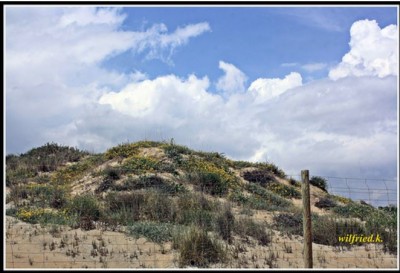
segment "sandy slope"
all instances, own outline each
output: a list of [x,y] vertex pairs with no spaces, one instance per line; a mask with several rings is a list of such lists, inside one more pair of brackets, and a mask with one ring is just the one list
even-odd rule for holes
[[[63,227],[58,232],[50,227],[42,227],[21,222],[12,217],[7,216],[6,229],[6,268],[178,268],[179,253],[171,248],[171,243],[160,245],[148,241],[144,238],[135,239],[120,232],[103,231],[99,230],[83,231],[79,229],[74,230],[68,227]],[[218,268],[224,267],[235,268],[303,268],[302,247],[302,236],[281,236],[279,232],[274,231],[273,240],[270,246],[260,246],[250,238],[245,239],[235,238],[234,243],[228,247],[232,256],[230,260],[224,265],[218,264],[212,266]],[[326,246],[313,244],[314,268],[397,268],[397,260],[394,255],[384,254],[380,249],[380,245],[366,245],[359,247],[354,247],[350,250],[334,248]],[[254,214],[254,218],[260,220],[266,220],[272,216],[262,212]],[[95,251],[93,245],[97,245]]]

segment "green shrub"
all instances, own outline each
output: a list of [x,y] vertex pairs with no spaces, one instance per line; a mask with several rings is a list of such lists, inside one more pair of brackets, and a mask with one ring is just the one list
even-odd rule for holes
[[292,198],[299,199],[302,197],[301,196],[300,192],[295,189],[294,187],[285,185],[278,182],[274,182],[269,184],[265,187],[269,190],[283,197],[288,198]]
[[144,192],[120,193],[111,192],[106,195],[105,201],[106,206],[105,211],[105,217],[104,221],[113,224],[121,224],[123,225],[130,224],[133,222],[138,221],[142,218],[144,218],[143,214],[143,210],[146,205],[146,197]]
[[260,245],[265,246],[266,246],[271,243],[272,238],[271,233],[267,233],[264,225],[257,223],[250,218],[239,218],[235,223],[235,227],[234,229],[235,233],[243,237],[244,236],[250,236],[257,240]]
[[277,176],[284,179],[286,178],[286,175],[282,169],[278,168],[275,164],[268,162],[264,163],[256,163],[256,167],[257,167],[262,170],[271,172]]
[[340,220],[327,216],[320,217],[314,217],[312,224],[312,228],[313,242],[315,243],[327,245],[334,246],[341,244],[338,239],[339,236],[345,236],[348,234],[366,234],[364,226],[360,223],[356,221],[352,220]]
[[368,234],[379,234],[383,240],[384,251],[393,254],[397,254],[397,207],[387,207],[385,208],[381,208],[378,210],[374,210],[369,216],[366,221],[365,226]]
[[15,217],[17,215],[18,209],[14,207],[6,209],[6,215],[10,216],[14,216]]
[[313,185],[321,189],[326,192],[327,192],[327,180],[325,178],[318,176],[313,176],[309,181],[311,185]]
[[[312,226],[312,239],[313,243],[335,246],[339,245],[338,236],[345,236],[348,234],[366,234],[366,231],[364,227],[360,222],[352,220],[340,220],[333,218],[330,216],[319,216],[315,214],[311,214]],[[279,230],[287,234],[303,236],[303,217],[301,212],[299,211],[291,214],[285,213],[273,216],[274,226]]]
[[224,248],[222,244],[215,239],[211,238],[205,231],[195,228],[191,228],[187,234],[185,234],[178,246],[180,253],[179,262],[179,266],[182,267],[188,266],[206,268],[215,263],[222,263],[226,261],[227,255]]
[[154,159],[148,157],[144,157],[136,155],[132,157],[128,160],[122,165],[122,169],[124,173],[132,173],[137,175],[141,175],[150,172],[154,172],[159,169],[158,168],[158,161]]
[[150,191],[146,193],[145,206],[143,209],[143,213],[144,213],[147,220],[150,220],[162,222],[175,222],[177,215],[178,210],[172,198],[165,194],[161,192],[155,191]]
[[186,192],[187,190],[184,185],[180,183],[170,182],[165,181],[162,177],[155,175],[143,175],[138,178],[129,177],[123,181],[123,183],[119,185],[112,184],[111,187],[114,190],[119,191],[123,191],[143,189],[147,189],[152,188],[160,191],[166,194],[173,195]]
[[117,193],[112,192],[107,195],[105,201],[107,205],[105,213],[106,213],[106,217],[105,221],[120,224],[130,224],[136,221],[148,221],[171,222],[176,222],[177,215],[178,211],[177,206],[171,197],[159,191],[147,191],[145,192]]
[[177,223],[184,225],[195,225],[204,229],[209,230],[212,228],[213,216],[218,207],[217,203],[212,203],[214,202],[208,200],[203,196],[196,194],[190,193],[186,193],[179,196],[177,200]]
[[225,205],[222,212],[217,215],[216,220],[216,229],[219,234],[223,239],[229,243],[233,242],[232,241],[232,231],[234,228],[234,216],[231,210],[231,208],[229,204],[225,204]]
[[290,178],[289,181],[290,185],[291,185],[297,188],[301,188],[301,183],[298,181],[292,178]]
[[[288,208],[292,206],[292,203],[284,198],[256,184],[247,184],[246,187],[247,191],[259,197],[257,198],[249,198],[249,204],[255,208],[256,209],[266,209],[271,211],[276,210],[283,210]],[[257,203],[262,204],[262,207],[258,208],[257,207]],[[268,206],[269,207],[264,207],[265,202]]]
[[197,172],[199,173],[191,174],[189,175],[190,179],[198,186],[200,191],[213,195],[223,196],[224,195],[228,192],[228,187],[227,185],[221,178],[217,173],[207,172]]
[[332,211],[341,216],[346,217],[353,217],[358,218],[364,221],[365,220],[369,218],[369,216],[375,209],[367,205],[358,204],[354,202],[349,203],[343,206],[337,206],[332,209]]
[[252,171],[247,171],[243,173],[243,178],[248,181],[250,182],[257,183],[262,185],[266,185],[275,181],[275,178],[274,177],[269,171],[265,170],[256,170]]
[[171,145],[166,145],[162,148],[164,148],[164,151],[168,158],[172,159],[178,166],[182,164],[183,163],[183,159],[182,154],[183,154],[187,155],[192,153],[192,151],[188,148],[186,146],[182,146],[173,144],[169,144]]
[[78,219],[78,225],[83,229],[87,230],[95,228],[94,221],[98,221],[100,219],[102,212],[98,201],[94,195],[88,194],[84,194],[86,195],[76,196],[72,199],[68,209],[69,213],[76,216]]
[[127,158],[133,156],[138,155],[140,148],[150,148],[159,147],[165,144],[162,144],[164,143],[153,141],[138,141],[140,142],[132,143],[128,143],[120,144],[106,151],[105,156],[107,159],[122,158]]
[[66,212],[60,212],[62,211],[56,212],[47,210],[42,208],[30,207],[25,207],[23,208],[19,208],[16,213],[15,216],[19,219],[25,222],[36,224],[38,223],[46,225],[47,224],[68,224],[69,222],[69,218],[70,218]]
[[276,215],[273,217],[274,225],[277,229],[287,233],[287,234],[298,235],[303,235],[303,224],[302,217],[303,217],[301,213],[283,213]]
[[240,169],[250,167],[254,167],[255,165],[255,163],[253,163],[245,161],[235,161],[227,159],[227,162],[230,168],[231,167],[236,169]]
[[181,230],[182,228],[170,223],[151,222],[148,221],[144,222],[135,222],[131,224],[128,228],[128,232],[138,238],[142,236],[152,241],[152,242],[161,243],[171,241],[175,232],[179,232],[176,230]]
[[315,203],[315,206],[319,208],[329,209],[337,206],[336,202],[329,197],[324,197],[319,200],[319,201]]

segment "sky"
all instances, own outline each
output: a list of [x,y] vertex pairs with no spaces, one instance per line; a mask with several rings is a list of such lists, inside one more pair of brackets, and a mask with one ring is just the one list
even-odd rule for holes
[[397,179],[398,127],[398,9],[392,6],[293,6],[197,7],[83,6],[5,6],[5,73],[6,154],[20,154],[51,141],[94,152],[101,152],[121,143],[145,140],[168,141],[173,138],[176,143],[200,150],[220,152],[232,159],[274,163],[289,174],[298,175],[302,169],[309,169],[311,175],[381,179]]

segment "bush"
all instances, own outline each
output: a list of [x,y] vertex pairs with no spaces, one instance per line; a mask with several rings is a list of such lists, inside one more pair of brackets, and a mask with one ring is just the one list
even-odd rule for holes
[[393,254],[397,254],[397,207],[387,207],[385,208],[381,208],[378,210],[374,210],[369,216],[366,221],[366,229],[369,234],[378,234],[383,238],[384,251]]
[[369,216],[375,209],[371,207],[368,205],[357,204],[357,203],[352,202],[344,206],[338,206],[333,208],[333,212],[334,212],[339,215],[345,217],[353,217],[361,219],[363,221],[369,218]]
[[230,205],[226,204],[224,207],[223,211],[216,217],[216,229],[217,231],[225,241],[228,241],[228,243],[232,243],[232,237],[231,233],[234,228],[234,216],[231,210],[231,209]]
[[301,183],[294,179],[295,178],[290,178],[289,181],[290,185],[295,186],[293,187],[301,188]]
[[15,214],[16,217],[22,221],[34,224],[40,223],[41,224],[66,224],[70,221],[68,221],[69,216],[64,212],[56,212],[45,210],[47,209],[32,207],[26,207],[24,208],[19,208]]
[[336,202],[330,198],[328,197],[324,197],[319,200],[319,201],[315,203],[315,206],[319,208],[329,209],[337,206]]
[[127,177],[121,185],[112,185],[111,187],[113,190],[120,191],[136,190],[141,189],[153,188],[167,194],[171,194],[172,195],[186,192],[186,188],[183,184],[172,182],[166,182],[162,177],[155,175],[151,175],[147,176],[141,176],[138,178]]
[[276,210],[280,210],[288,208],[292,206],[291,202],[272,192],[256,184],[249,184],[245,186],[249,192],[255,194],[257,197],[251,197],[247,200],[250,206],[256,209],[266,209],[271,211]]
[[203,196],[197,194],[189,193],[185,193],[177,198],[177,223],[184,225],[195,225],[204,229],[209,230],[212,228],[213,217],[213,213],[217,208],[217,204],[208,200]]
[[72,200],[69,206],[69,210],[70,214],[75,215],[78,219],[79,223],[78,224],[80,228],[87,230],[96,228],[95,227],[93,222],[99,220],[102,213],[100,207],[98,200],[94,196],[89,194],[79,196],[75,196]]
[[121,224],[131,224],[136,221],[148,221],[171,222],[175,222],[177,217],[178,209],[172,198],[158,191],[149,191],[145,192],[119,193],[109,193],[106,197],[106,204],[107,204],[105,221],[107,222]]
[[348,234],[366,234],[365,229],[362,224],[356,221],[347,221],[339,220],[329,217],[323,216],[321,217],[315,217],[313,223],[312,222],[313,228],[312,232],[313,238],[313,242],[315,243],[333,246],[336,246],[340,244],[338,237],[341,236],[345,236]]
[[223,263],[227,258],[227,256],[221,243],[220,243],[215,239],[211,238],[205,231],[192,227],[189,231],[182,239],[178,246],[180,252],[179,263],[180,267],[190,266],[199,267],[205,268],[210,266],[210,264],[217,263]]
[[295,189],[294,187],[285,185],[278,182],[274,182],[269,184],[265,187],[269,190],[283,197],[288,198],[292,198],[299,199],[302,197],[301,196],[300,192]]
[[138,238],[142,236],[154,242],[159,243],[167,242],[172,240],[174,234],[178,228],[178,227],[170,223],[149,222],[148,221],[144,222],[138,222],[132,223],[132,225],[128,227],[129,233],[136,236]]
[[145,205],[145,193],[141,192],[123,193],[117,193],[111,192],[105,197],[106,210],[105,221],[107,222],[126,225],[139,220],[143,215],[143,208]]
[[209,194],[214,195],[222,196],[227,193],[228,189],[227,184],[222,181],[221,177],[217,174],[215,173],[201,172],[194,176],[196,181],[195,183],[199,186],[201,191]]
[[287,233],[288,234],[299,235],[303,236],[303,224],[302,217],[303,217],[301,213],[296,213],[292,214],[288,213],[282,213],[273,217],[274,225],[276,228]]
[[257,183],[262,185],[266,185],[275,181],[275,179],[273,175],[268,171],[264,170],[256,170],[252,171],[247,171],[243,173],[243,178],[248,181],[250,182]]
[[144,157],[136,155],[132,157],[124,163],[122,167],[124,173],[131,173],[139,175],[144,174],[148,172],[153,172],[157,170],[158,163],[159,162],[154,159],[146,157]]
[[183,163],[183,159],[182,154],[190,154],[192,153],[190,149],[185,146],[175,145],[176,144],[172,144],[164,146],[164,151],[168,158],[172,159],[176,164],[180,165]]
[[282,169],[278,168],[275,164],[268,162],[264,163],[256,163],[256,167],[257,167],[262,170],[271,172],[277,176],[284,179],[286,178],[286,175]]
[[327,192],[327,180],[325,178],[317,176],[313,176],[310,180],[310,184],[315,186],[321,189],[326,192]]
[[266,232],[265,227],[261,224],[255,222],[250,218],[244,218],[237,220],[235,223],[235,233],[236,233],[241,236],[250,236],[257,240],[260,245],[265,246],[266,246],[271,242],[272,236]]

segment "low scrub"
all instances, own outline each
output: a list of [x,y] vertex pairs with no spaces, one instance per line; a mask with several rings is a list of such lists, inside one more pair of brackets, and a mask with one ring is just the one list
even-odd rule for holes
[[[246,186],[246,190],[248,191],[257,197],[259,197],[255,200],[262,200],[261,202],[265,203],[269,206],[266,208],[259,208],[262,209],[266,209],[271,211],[276,210],[284,210],[291,207],[292,203],[286,199],[256,184],[247,184]],[[251,198],[249,198],[250,204],[254,204],[250,206],[254,206],[258,202],[253,202]]]
[[224,263],[227,259],[227,255],[224,245],[216,239],[209,236],[206,231],[198,229],[199,228],[191,227],[188,232],[184,234],[180,241],[177,243],[177,247],[180,253],[179,262],[179,267],[184,267],[188,266],[193,267],[208,268],[211,264],[220,263]]
[[300,199],[301,197],[301,195],[299,191],[292,186],[288,186],[277,182],[274,182],[269,184],[265,187],[269,190],[285,198],[291,198]]
[[273,175],[268,171],[264,170],[256,170],[252,171],[247,171],[243,173],[243,178],[248,181],[250,182],[257,183],[262,185],[266,185],[275,181],[275,179]]
[[336,202],[329,197],[323,197],[315,203],[315,206],[319,208],[325,209],[329,209],[337,206]]
[[359,204],[354,202],[351,202],[343,206],[336,206],[331,210],[340,216],[345,217],[349,217],[358,218],[362,220],[363,221],[368,219],[371,213],[373,213],[376,209],[368,205]]
[[235,218],[232,212],[231,207],[229,204],[225,204],[222,211],[217,216],[215,221],[216,229],[218,233],[222,238],[224,240],[228,242],[228,243],[232,243],[232,232],[234,228],[235,220]]
[[95,228],[94,222],[99,220],[102,214],[102,211],[99,202],[94,195],[88,194],[79,196],[75,196],[71,201],[69,205],[68,210],[69,214],[76,216],[78,219],[77,225],[83,229],[88,230]]
[[257,240],[260,245],[265,246],[269,245],[271,241],[272,238],[271,233],[267,233],[266,228],[265,226],[261,224],[256,222],[250,218],[240,218],[242,219],[238,219],[235,223],[235,230],[234,228],[235,233],[243,237],[244,236],[250,236]]
[[309,181],[311,185],[313,185],[321,189],[326,192],[327,192],[327,180],[325,178],[318,176],[313,176]]
[[170,223],[165,223],[145,221],[146,222],[136,222],[131,224],[128,228],[128,233],[135,236],[136,238],[143,237],[148,239],[153,242],[159,243],[163,243],[168,241],[172,241],[174,233],[182,232],[182,228]]

